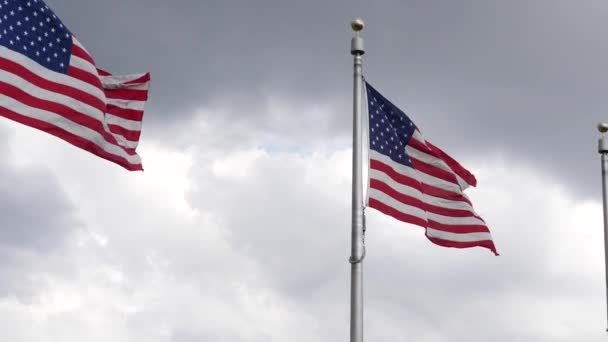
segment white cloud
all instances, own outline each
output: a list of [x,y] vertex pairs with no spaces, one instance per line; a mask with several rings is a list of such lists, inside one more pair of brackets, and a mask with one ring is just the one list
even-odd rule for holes
[[[350,150],[306,153],[269,151],[259,146],[237,145],[223,151],[216,147],[207,151],[201,142],[182,152],[151,139],[140,147],[147,171],[132,174],[57,140],[24,127],[10,125],[10,150],[18,167],[44,166],[68,196],[79,225],[74,227],[65,246],[47,254],[31,255],[8,267],[19,268],[26,278],[36,282],[27,301],[13,294],[0,298],[0,326],[10,341],[158,341],[295,341],[346,340],[348,336],[348,310],[350,222]],[[602,339],[605,320],[601,208],[598,202],[581,202],[547,174],[510,161],[468,162],[478,177],[479,187],[470,192],[474,205],[491,227],[501,257],[495,257],[485,249],[456,250],[437,247],[426,240],[422,230],[368,210],[367,260],[365,265],[366,339],[377,341],[400,341],[406,338],[418,341],[554,341]],[[206,130],[212,142],[225,127],[220,125]]]

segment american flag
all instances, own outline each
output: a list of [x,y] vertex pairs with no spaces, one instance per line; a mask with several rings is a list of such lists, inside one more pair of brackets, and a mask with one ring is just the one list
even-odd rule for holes
[[28,126],[47,132],[91,153],[120,165],[129,170],[143,170],[140,156],[135,152],[140,136],[144,105],[148,95],[150,76],[146,74],[115,76],[97,68],[93,59],[83,46],[46,4],[41,0],[0,0],[0,115]]
[[498,256],[489,230],[482,218],[475,213],[471,201],[463,192],[468,186],[476,186],[476,179],[472,174],[444,152],[423,138],[422,134],[408,116],[384,97],[366,81],[369,122],[369,181],[368,206],[399,220],[426,228],[426,237],[435,244],[447,247],[464,248],[478,246],[488,248]]

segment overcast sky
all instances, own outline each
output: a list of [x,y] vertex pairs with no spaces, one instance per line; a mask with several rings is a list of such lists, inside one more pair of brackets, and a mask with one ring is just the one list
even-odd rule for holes
[[46,0],[49,5],[91,53],[100,67],[117,74],[151,71],[152,81],[139,150],[145,171],[132,173],[53,137],[5,119],[0,121],[0,308],[0,334],[5,341],[286,342],[347,341],[349,333],[351,124],[352,110],[352,69],[350,20],[359,15],[366,21],[364,68],[366,79],[410,116],[428,139],[445,150],[477,175],[478,187],[467,191],[492,232],[500,257],[482,248],[459,250],[431,245],[421,228],[404,224],[369,208],[365,277],[365,336],[367,341],[479,342],[605,341],[607,328],[597,122],[608,119],[608,43],[608,5],[605,1],[525,0],[502,1],[396,0],[279,1],[123,0]]

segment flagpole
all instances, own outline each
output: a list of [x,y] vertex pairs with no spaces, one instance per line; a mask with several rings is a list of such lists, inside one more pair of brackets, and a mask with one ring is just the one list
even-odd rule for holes
[[362,94],[363,87],[362,72],[362,56],[364,52],[363,40],[358,33],[364,29],[364,22],[360,19],[356,19],[351,22],[351,26],[355,34],[351,41],[351,53],[354,57],[353,137],[352,180],[352,216],[351,255],[349,262],[351,263],[351,300],[350,323],[350,342],[363,342],[363,266],[362,262],[365,254],[363,242],[363,215],[362,164]]
[[598,151],[601,155],[602,188],[603,206],[604,240],[605,264],[606,288],[607,314],[607,320],[608,318],[608,204],[607,200],[608,192],[608,142],[605,138],[605,133],[608,132],[608,124],[604,123],[600,123],[598,126],[598,130],[602,135],[598,142]]

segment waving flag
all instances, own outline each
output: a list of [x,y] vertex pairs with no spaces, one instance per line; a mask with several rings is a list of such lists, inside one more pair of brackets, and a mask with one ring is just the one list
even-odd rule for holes
[[142,162],[136,151],[140,136],[144,105],[147,98],[150,78],[149,74],[114,76],[97,68],[93,59],[83,46],[46,4],[40,0],[0,0],[0,115],[28,126],[47,132],[100,157],[116,163],[129,170],[142,170]]
[[378,210],[399,220],[426,228],[426,235],[429,240],[440,246],[462,248],[478,246],[487,248],[497,254],[489,229],[480,216],[475,213],[471,201],[463,192],[467,187],[476,185],[476,178],[457,162],[440,149],[424,139],[420,131],[407,115],[385,98],[366,82],[369,119],[369,158],[370,166],[368,200],[369,206]]

